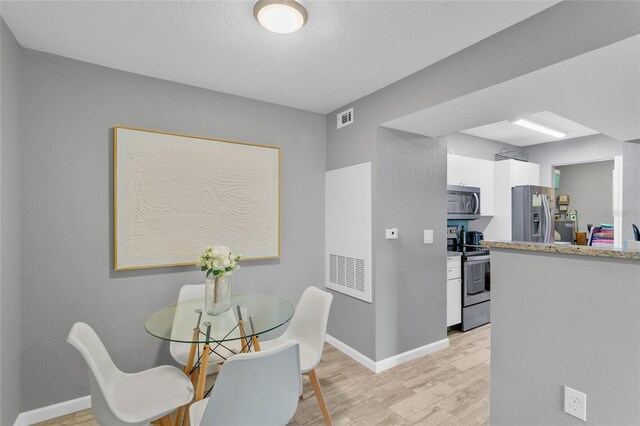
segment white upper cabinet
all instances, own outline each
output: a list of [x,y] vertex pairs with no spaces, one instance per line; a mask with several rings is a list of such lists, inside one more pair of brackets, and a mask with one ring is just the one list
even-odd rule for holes
[[447,184],[449,185],[477,187],[479,183],[478,174],[478,159],[474,158],[461,156],[452,154],[447,154]]
[[447,185],[462,185],[462,157],[458,155],[448,154],[447,157]]
[[511,186],[533,185],[538,187],[540,184],[540,175],[539,164],[511,160],[507,161],[513,161],[512,166],[512,179]]
[[463,186],[479,187],[479,168],[478,164],[479,160],[475,158],[461,156],[461,180]]
[[481,199],[481,215],[486,216],[492,216],[494,211],[494,162],[492,161],[451,154],[447,156],[447,185],[479,187]]
[[481,209],[481,216],[493,216],[494,214],[495,183],[494,161],[479,159],[477,160],[478,168],[478,186],[480,187]]
[[485,238],[488,239],[510,241],[512,233],[511,202],[511,190],[513,186],[530,185],[540,185],[539,164],[525,162],[514,160],[504,160],[502,161],[494,162],[495,175],[494,180],[494,211],[493,218],[484,230]]

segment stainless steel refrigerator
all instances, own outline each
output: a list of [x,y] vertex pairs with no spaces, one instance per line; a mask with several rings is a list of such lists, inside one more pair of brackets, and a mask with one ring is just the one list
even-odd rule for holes
[[553,188],[534,186],[517,186],[512,188],[512,241],[516,241],[554,243],[554,218],[555,192]]

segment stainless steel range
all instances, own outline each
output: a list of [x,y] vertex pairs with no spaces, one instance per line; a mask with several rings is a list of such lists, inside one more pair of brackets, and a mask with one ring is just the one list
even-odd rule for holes
[[461,326],[463,332],[479,326],[490,322],[490,257],[488,249],[482,248],[464,253],[462,259],[462,322]]
[[[448,243],[447,250],[462,253],[462,286],[461,297],[462,315],[461,330],[466,331],[490,322],[490,252],[488,248],[479,245],[482,240],[482,234],[469,232],[464,240],[460,239],[456,227],[448,227]],[[474,241],[478,244],[460,244],[464,242]]]

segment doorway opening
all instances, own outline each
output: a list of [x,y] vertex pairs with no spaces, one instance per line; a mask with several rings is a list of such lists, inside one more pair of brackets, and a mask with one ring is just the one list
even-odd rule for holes
[[551,168],[557,201],[556,206],[556,239],[560,233],[560,241],[564,241],[563,235],[565,228],[572,229],[574,233],[582,233],[591,245],[603,247],[621,247],[622,238],[622,156],[590,161],[554,164]]

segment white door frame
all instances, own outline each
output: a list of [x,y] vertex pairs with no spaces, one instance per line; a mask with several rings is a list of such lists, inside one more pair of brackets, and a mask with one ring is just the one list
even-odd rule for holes
[[623,242],[622,234],[623,234],[623,175],[623,156],[614,156],[613,185],[613,205],[612,212],[614,224],[614,248],[622,248]]

